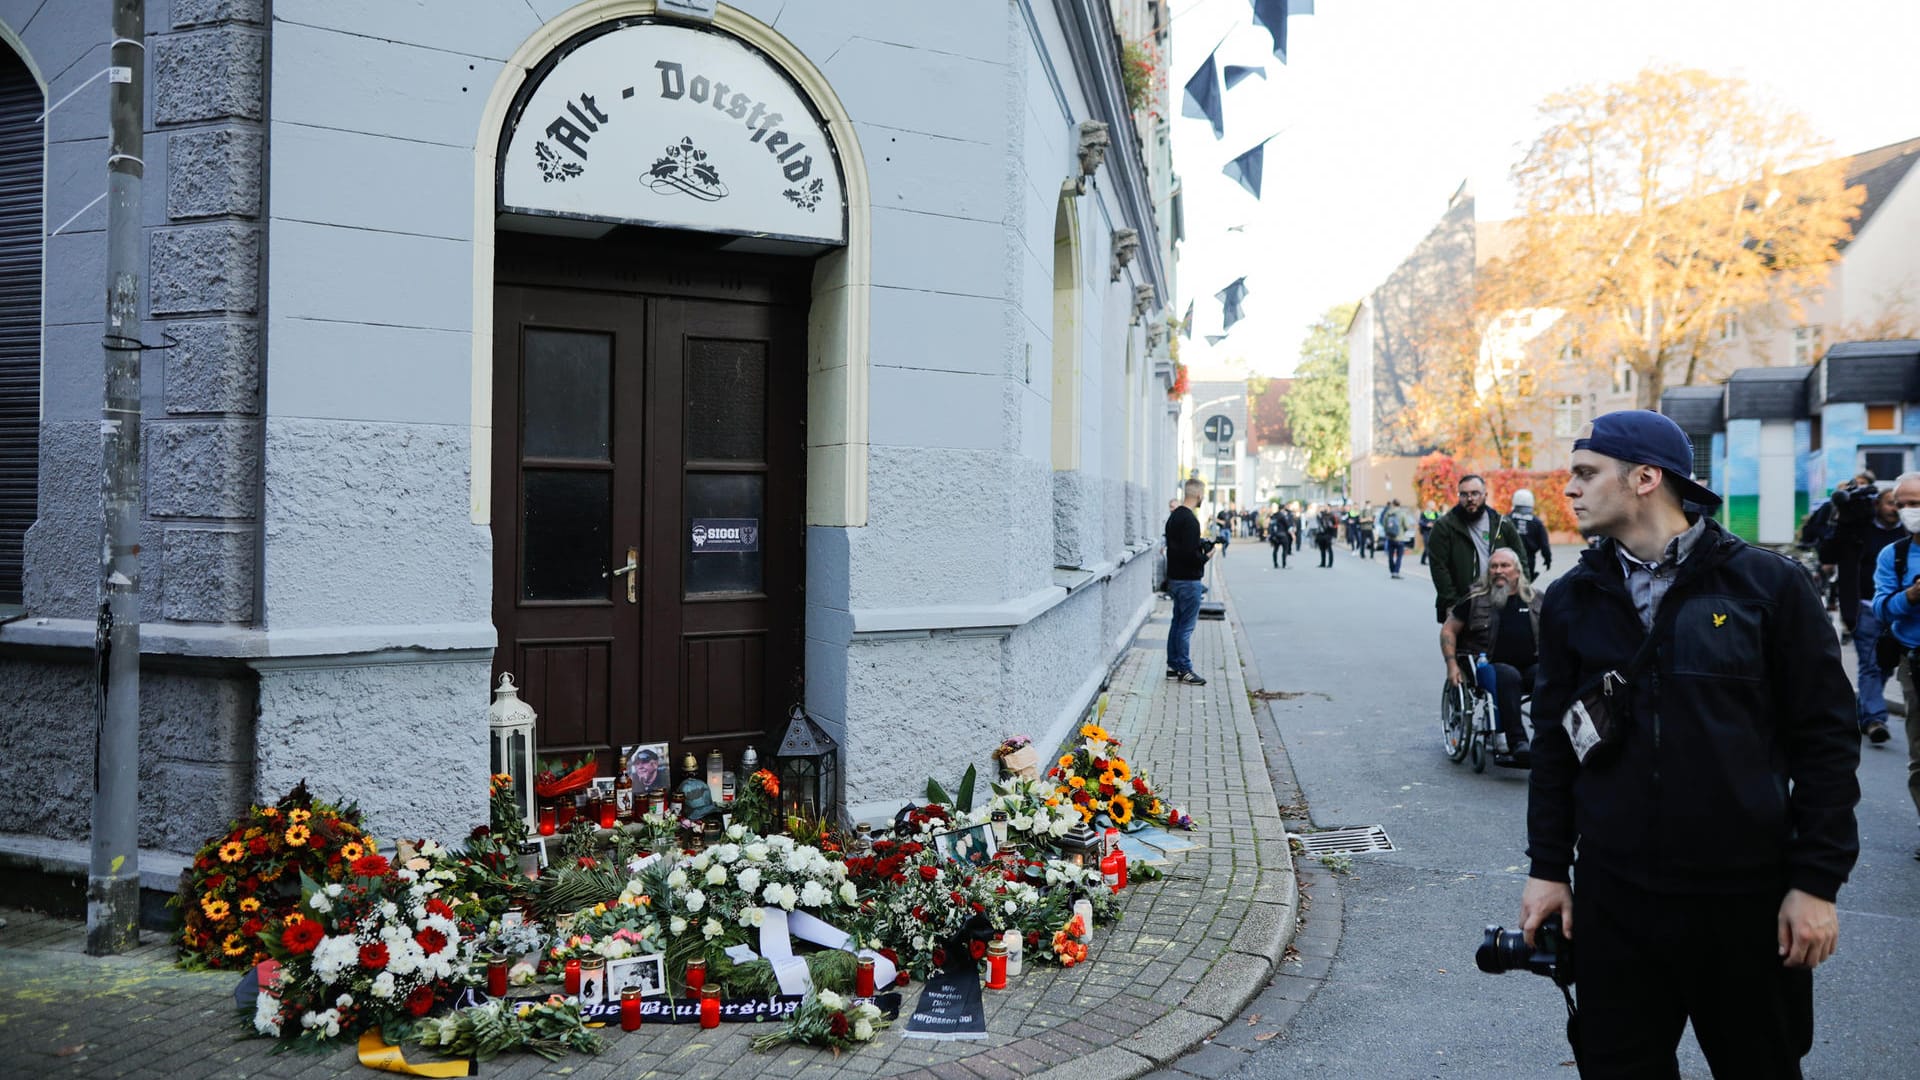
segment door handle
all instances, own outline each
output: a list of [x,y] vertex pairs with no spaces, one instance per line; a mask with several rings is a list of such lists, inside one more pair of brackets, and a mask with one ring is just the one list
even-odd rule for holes
[[637,571],[639,567],[637,560],[637,547],[628,547],[627,552],[627,561],[625,565],[611,571],[602,577],[626,577],[627,593],[627,599],[629,603],[637,603]]

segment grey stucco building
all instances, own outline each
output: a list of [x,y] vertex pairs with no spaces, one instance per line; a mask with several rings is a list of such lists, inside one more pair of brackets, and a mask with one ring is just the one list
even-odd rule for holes
[[[322,796],[359,802],[378,836],[451,835],[484,818],[489,682],[511,670],[540,714],[543,749],[610,756],[628,742],[768,750],[789,705],[800,700],[841,744],[847,806],[870,815],[977,761],[1009,733],[1056,739],[1085,706],[1148,606],[1161,509],[1177,478],[1164,312],[1173,302],[1151,192],[1168,187],[1164,107],[1130,110],[1118,73],[1118,41],[1168,32],[1161,0],[990,0],[962,5],[874,0],[744,0],[704,21],[664,17],[651,0],[152,0],[147,4],[146,340],[144,427],[142,840],[154,884],[233,813],[306,777]],[[102,360],[104,85],[106,6],[95,0],[0,0],[0,144],[42,152],[44,191],[0,191],[45,275],[37,303],[0,307],[37,350],[37,414],[16,386],[32,511],[17,513],[17,614],[0,634],[0,852],[84,854],[93,746]]]

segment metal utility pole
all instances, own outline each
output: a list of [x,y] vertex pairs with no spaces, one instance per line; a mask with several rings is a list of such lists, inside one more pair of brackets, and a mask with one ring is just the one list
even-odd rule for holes
[[93,956],[123,952],[139,944],[139,556],[142,326],[138,309],[142,292],[141,221],[144,139],[144,0],[113,0],[112,42],[108,75],[111,130],[108,163],[108,248],[104,337],[105,393],[101,428],[103,509],[102,596],[95,642],[101,687],[96,742],[87,905],[87,952]]

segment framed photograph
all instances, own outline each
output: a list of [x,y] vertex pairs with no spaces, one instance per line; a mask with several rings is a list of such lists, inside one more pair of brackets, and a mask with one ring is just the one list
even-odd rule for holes
[[981,868],[992,862],[996,851],[995,840],[990,823],[983,823],[970,828],[934,835],[935,848],[945,860],[963,863]]
[[648,954],[606,961],[606,985],[607,1001],[617,1001],[622,990],[629,987],[638,988],[642,997],[664,996],[666,989],[663,954]]
[[537,877],[548,865],[548,855],[545,836],[532,836],[522,842],[519,849],[519,869],[529,877]]
[[589,788],[589,793],[602,799],[612,798],[614,794],[616,778],[611,776],[596,777],[592,782]]
[[621,751],[628,763],[628,773],[632,781],[635,798],[654,793],[665,794],[671,777],[671,759],[667,742],[623,746]]

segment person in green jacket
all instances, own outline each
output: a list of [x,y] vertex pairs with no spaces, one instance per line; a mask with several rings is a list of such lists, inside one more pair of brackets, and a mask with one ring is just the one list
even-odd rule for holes
[[1436,590],[1436,621],[1444,623],[1449,612],[1484,579],[1490,553],[1503,547],[1521,551],[1522,540],[1512,521],[1488,505],[1485,479],[1477,474],[1467,474],[1458,483],[1458,503],[1437,521],[1427,542],[1431,574]]

